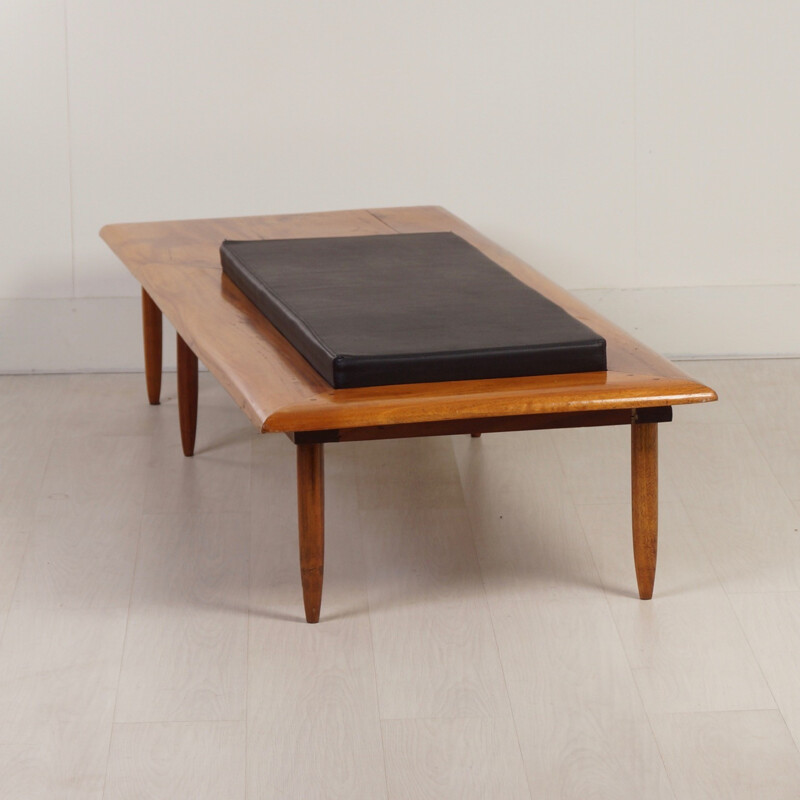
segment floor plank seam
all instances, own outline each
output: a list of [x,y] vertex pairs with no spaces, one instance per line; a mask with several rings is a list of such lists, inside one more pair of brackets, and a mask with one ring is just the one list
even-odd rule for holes
[[367,623],[369,628],[370,648],[372,663],[373,680],[378,720],[378,724],[381,740],[381,749],[383,765],[384,778],[384,782],[386,789],[386,797],[391,798],[389,786],[387,756],[385,738],[383,728],[384,719],[381,714],[380,707],[380,696],[378,691],[377,674],[377,667],[375,658],[372,619],[371,612],[369,608],[369,594],[366,590],[367,600]]
[[[733,618],[736,620],[737,626],[758,669],[764,683],[770,693],[774,705],[774,709],[779,711],[786,725],[786,721],[775,696],[773,688],[767,678],[760,660],[757,656],[749,637],[743,627],[734,605],[731,601],[730,594],[717,569],[702,539],[698,534],[696,527],[690,515],[681,490],[679,486],[675,485],[675,492],[687,523],[692,537],[699,545],[722,591]],[[795,741],[799,754],[800,752],[800,745]]]
[[[638,682],[637,682],[627,649],[622,636],[616,616],[613,612],[608,593],[608,589],[603,580],[602,575],[589,541],[589,537],[581,515],[577,513],[577,519],[591,560],[598,580],[598,584],[602,593],[607,611],[617,636],[617,642],[624,657],[628,670],[628,676],[631,684],[635,690],[654,745],[658,754],[662,770],[673,798],[678,798],[667,768],[667,764],[653,726],[651,716],[648,710]],[[575,508],[579,508],[572,490],[565,479],[565,490]],[[612,505],[609,503],[582,504],[587,507]],[[561,459],[561,453],[555,447],[557,455]],[[635,599],[634,602],[653,602]],[[562,460],[562,474],[564,469]]]
[[520,739],[518,725],[508,688],[508,684],[497,638],[495,619],[491,605],[488,601],[488,597],[483,570],[475,541],[475,524],[471,504],[467,502],[463,479],[461,473],[453,446],[453,437],[450,437],[450,448],[453,463],[458,479],[462,503],[466,512],[466,518],[470,528],[470,541],[481,581],[483,600],[486,607],[492,631],[492,635],[503,681],[503,687],[508,709],[514,726],[514,733],[520,758],[526,781],[529,797],[534,797]]
[[25,561],[33,534],[35,522],[35,516],[30,518],[30,526],[26,532],[25,543],[23,547],[23,553],[20,559],[16,574],[14,578],[14,586],[9,597],[9,603],[8,608],[2,617],[3,621],[0,627],[0,652],[2,652],[4,638],[8,617],[11,611],[14,607],[14,601]]
[[33,509],[28,517],[30,524],[18,569],[14,581],[14,588],[10,596],[8,609],[3,619],[3,624],[0,630],[0,650],[3,649],[8,617],[12,608],[14,608],[16,596],[23,565],[28,557],[29,550],[33,536],[36,521],[38,517],[38,507],[45,478],[55,444],[59,437],[54,437],[47,448],[47,455],[44,460],[35,495],[36,499]]
[[111,717],[111,724],[109,728],[109,738],[106,756],[106,769],[104,775],[101,797],[105,799],[114,729],[117,724],[116,718],[119,695],[119,689],[124,661],[128,635],[128,628],[136,576],[139,564],[139,555],[144,517],[143,503],[141,504],[136,547],[134,558],[134,567],[132,571],[130,589],[128,595],[128,608],[125,620],[125,628],[123,636],[116,682],[116,690],[114,698],[114,706]]
[[249,741],[250,718],[249,707],[249,699],[251,672],[250,644],[252,617],[253,595],[253,533],[254,529],[253,518],[253,490],[255,454],[258,438],[256,437],[251,440],[250,449],[250,458],[248,504],[250,513],[247,515],[248,529],[247,576],[247,622],[245,636],[245,675],[244,698],[244,748],[245,752],[244,767],[244,798],[247,799],[250,776]]

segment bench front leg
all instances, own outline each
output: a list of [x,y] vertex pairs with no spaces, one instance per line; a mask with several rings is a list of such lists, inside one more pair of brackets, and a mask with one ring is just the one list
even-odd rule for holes
[[641,423],[634,421],[631,426],[632,484],[632,524],[634,559],[639,595],[642,600],[652,598],[655,577],[657,554],[658,520],[658,423]]
[[142,286],[142,313],[144,356],[147,393],[150,404],[155,405],[160,404],[160,392],[162,376],[162,312]]
[[297,444],[297,484],[300,564],[302,588],[306,619],[309,624],[319,622],[323,581],[324,553],[324,456],[323,445],[319,443]]
[[197,423],[198,389],[198,358],[178,333],[177,335],[177,375],[179,415],[182,446],[184,455],[188,457],[193,455],[195,442]]

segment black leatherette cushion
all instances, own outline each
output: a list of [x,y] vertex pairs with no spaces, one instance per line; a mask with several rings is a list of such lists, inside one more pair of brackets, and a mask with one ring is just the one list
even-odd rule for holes
[[324,378],[336,388],[596,371],[606,370],[605,340],[550,300],[528,287],[455,233],[429,233],[277,240],[225,241],[220,248],[223,271]]

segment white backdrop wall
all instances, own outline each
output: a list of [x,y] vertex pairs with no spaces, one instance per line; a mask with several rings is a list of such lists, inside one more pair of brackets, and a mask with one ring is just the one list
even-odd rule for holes
[[475,0],[282,0],[4,0],[0,5],[0,227],[4,248],[0,281],[0,371],[140,368],[137,285],[96,234],[108,222],[292,212],[389,205],[440,204],[456,213],[670,356],[800,354],[800,2],[793,0],[510,0],[493,3]]

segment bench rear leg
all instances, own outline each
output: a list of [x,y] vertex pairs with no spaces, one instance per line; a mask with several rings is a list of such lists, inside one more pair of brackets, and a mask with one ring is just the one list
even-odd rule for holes
[[182,446],[184,455],[188,457],[193,455],[195,442],[197,423],[198,389],[198,358],[178,333],[177,338],[177,374],[179,414]]
[[147,392],[149,403],[155,405],[160,404],[160,394],[162,375],[162,312],[143,287],[142,290],[142,312],[144,356]]
[[324,460],[323,445],[318,443],[297,444],[297,483],[300,563],[302,588],[306,619],[309,624],[319,622],[323,581],[324,551]]
[[654,585],[657,555],[658,515],[658,424],[633,422],[631,427],[632,481],[632,524],[634,559],[640,599],[651,599]]

